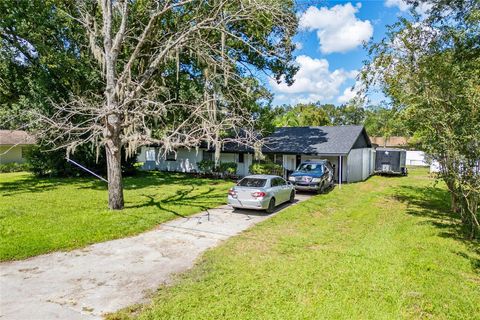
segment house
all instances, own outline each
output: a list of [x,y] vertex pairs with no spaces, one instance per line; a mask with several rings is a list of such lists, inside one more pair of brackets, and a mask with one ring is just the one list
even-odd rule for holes
[[[278,128],[272,135],[265,137],[262,152],[268,159],[283,166],[285,175],[294,170],[303,161],[311,159],[328,159],[335,168],[337,180],[344,182],[352,182],[365,180],[373,173],[374,163],[374,152],[369,138],[363,126],[353,126],[296,127],[288,127]],[[149,170],[156,169],[165,171],[192,172],[198,171],[197,163],[204,159],[213,160],[214,155],[213,151],[206,148],[189,149],[182,149],[171,152],[163,156],[160,147],[143,147],[138,158],[139,162],[144,162],[144,169]],[[220,162],[237,162],[237,175],[243,176],[249,174],[249,166],[255,161],[252,149],[231,142],[223,146],[220,157]]]
[[411,146],[409,148],[409,143],[411,139],[407,137],[398,136],[394,136],[386,139],[383,137],[371,137],[371,141],[374,148],[378,147],[383,148],[406,149],[406,166],[429,166],[426,155],[423,151],[415,150],[412,149]]
[[17,163],[21,163],[25,162],[25,150],[29,147],[35,144],[35,139],[25,131],[15,130],[0,130],[0,164],[10,163],[14,162]]
[[399,136],[393,136],[388,138],[382,137],[371,137],[371,141],[372,145],[376,148],[378,147],[385,148],[406,148],[408,145],[409,140],[407,137]]

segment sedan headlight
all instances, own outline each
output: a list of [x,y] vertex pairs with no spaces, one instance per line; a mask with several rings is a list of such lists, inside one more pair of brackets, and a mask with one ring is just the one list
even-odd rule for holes
[[316,183],[317,183],[321,182],[321,178],[313,178],[311,181],[311,182]]
[[290,176],[288,179],[289,181],[294,182],[295,181],[295,177],[294,176]]

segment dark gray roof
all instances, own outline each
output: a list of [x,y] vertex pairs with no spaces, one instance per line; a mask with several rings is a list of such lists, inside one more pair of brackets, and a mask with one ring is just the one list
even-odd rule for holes
[[[301,154],[324,155],[330,154],[335,155],[347,155],[353,147],[371,147],[370,141],[363,126],[346,125],[344,126],[299,127],[287,127],[279,128],[271,135],[265,138],[265,142],[262,153],[280,153]],[[360,139],[364,143],[359,143]]]

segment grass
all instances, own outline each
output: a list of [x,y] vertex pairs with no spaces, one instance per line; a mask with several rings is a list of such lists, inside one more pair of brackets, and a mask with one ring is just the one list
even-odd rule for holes
[[125,209],[121,211],[112,211],[107,209],[107,198],[106,185],[102,182],[87,178],[49,179],[38,179],[27,173],[0,173],[0,261],[25,258],[53,251],[78,248],[94,243],[132,235],[151,229],[162,222],[182,216],[186,216],[225,203],[227,189],[233,183],[219,180],[201,179],[186,175],[155,172],[144,173],[137,177],[129,177],[124,180],[125,188]]
[[178,277],[174,285],[161,287],[150,304],[133,306],[107,317],[111,319],[350,319],[480,319],[480,244],[474,241],[465,241],[452,216],[448,213],[449,199],[444,187],[433,183],[425,169],[412,169],[409,176],[396,178],[372,177],[367,182],[347,185],[289,208],[272,218],[227,241],[220,246],[205,253],[192,270]]

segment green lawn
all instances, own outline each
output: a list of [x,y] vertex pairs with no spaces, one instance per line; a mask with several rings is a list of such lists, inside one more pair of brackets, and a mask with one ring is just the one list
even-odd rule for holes
[[0,260],[20,259],[52,251],[77,248],[93,243],[133,235],[152,228],[160,223],[180,216],[189,215],[225,203],[227,190],[232,183],[219,180],[200,179],[180,174],[167,174],[158,172],[142,173],[139,177],[130,177],[125,179],[125,209],[121,211],[111,211],[107,209],[107,198],[106,185],[102,182],[89,178],[53,179],[38,179],[27,173],[12,173],[0,174]]
[[191,271],[179,276],[175,285],[160,288],[150,305],[132,307],[110,316],[111,319],[137,318],[144,319],[432,319],[480,319],[480,247],[478,242],[464,241],[452,218],[448,214],[448,195],[442,185],[434,186],[425,169],[412,169],[410,176],[394,178],[373,177],[366,182],[346,185],[290,208],[206,253]]

